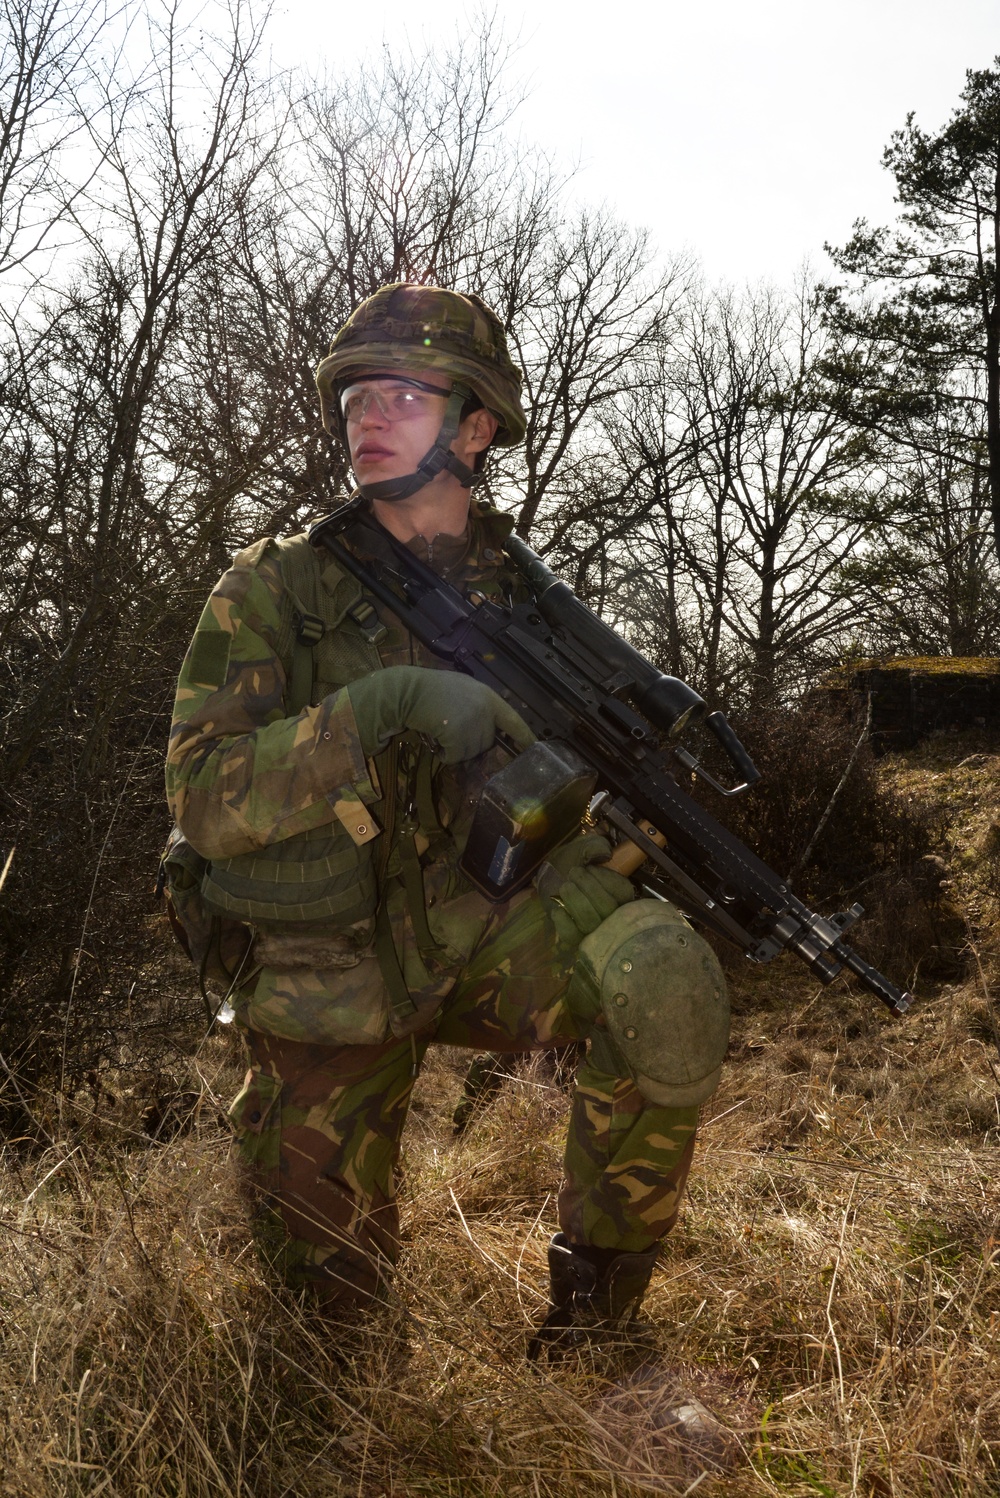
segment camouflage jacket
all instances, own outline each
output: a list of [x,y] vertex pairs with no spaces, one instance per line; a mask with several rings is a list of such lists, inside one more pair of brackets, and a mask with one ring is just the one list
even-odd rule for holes
[[[178,827],[213,868],[260,871],[278,878],[285,858],[324,856],[338,848],[346,899],[372,882],[387,805],[376,766],[364,756],[345,684],[382,664],[445,668],[380,605],[383,636],[374,648],[349,610],[361,598],[358,585],[299,535],[283,542],[266,538],[241,552],[213,590],[186,655],[177,688],[166,767],[168,801]],[[237,1015],[252,1028],[290,1038],[325,1043],[371,1043],[425,1024],[487,926],[505,914],[472,889],[457,866],[481,787],[501,761],[492,750],[475,761],[449,767],[434,763],[433,790],[437,826],[426,829],[423,875],[427,924],[440,950],[433,961],[421,960],[397,861],[379,869],[380,886],[369,907],[356,904],[347,911],[348,921],[307,919],[293,930],[259,925],[254,955],[255,970],[236,997]],[[504,567],[503,545],[512,527],[510,519],[474,502],[466,535],[413,541],[411,548],[458,587],[507,598],[520,585]],[[310,705],[289,716],[287,705],[299,597],[325,623]],[[372,907],[384,900],[415,1011],[410,1021],[393,1015],[374,947]],[[308,599],[288,587],[289,574],[310,584]],[[357,850],[357,867],[344,865],[343,847]]]

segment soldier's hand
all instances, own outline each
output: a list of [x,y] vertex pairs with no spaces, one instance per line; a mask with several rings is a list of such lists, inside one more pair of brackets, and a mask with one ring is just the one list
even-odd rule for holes
[[438,745],[441,759],[450,764],[476,757],[492,746],[500,732],[521,748],[529,747],[535,736],[517,712],[487,686],[462,673],[415,666],[397,666],[381,670],[349,684],[348,690],[365,755],[373,755],[384,749],[392,738],[411,729],[424,735]]
[[577,943],[592,932],[620,906],[635,899],[635,889],[627,878],[610,869],[600,866],[611,854],[610,842],[598,834],[588,834],[573,840],[551,853],[536,882],[539,891],[546,900],[552,920],[561,941],[568,944]]

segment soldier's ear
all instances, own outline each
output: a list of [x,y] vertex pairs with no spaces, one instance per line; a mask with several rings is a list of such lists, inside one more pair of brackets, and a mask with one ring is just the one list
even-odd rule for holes
[[467,445],[471,452],[482,452],[489,446],[497,432],[499,424],[497,417],[482,406],[469,415],[462,424],[462,429],[466,434]]

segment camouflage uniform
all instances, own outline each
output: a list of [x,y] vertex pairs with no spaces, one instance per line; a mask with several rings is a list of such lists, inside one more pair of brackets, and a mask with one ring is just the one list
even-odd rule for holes
[[[237,1016],[248,1037],[252,1068],[232,1111],[242,1155],[265,1194],[271,1218],[270,1249],[292,1283],[314,1283],[328,1299],[367,1299],[399,1249],[393,1174],[414,1076],[429,1041],[506,1052],[564,1044],[592,1034],[599,1007],[592,990],[574,980],[575,949],[559,939],[542,898],[526,890],[505,905],[491,905],[461,876],[457,864],[480,789],[499,762],[493,750],[474,761],[434,768],[433,790],[440,824],[422,861],[427,923],[439,949],[430,960],[420,955],[413,916],[391,862],[385,873],[392,929],[414,1006],[411,1017],[395,1014],[373,947],[371,918],[343,932],[260,933],[254,955],[259,968],[234,997]],[[291,718],[284,714],[290,662],[281,656],[288,601],[282,566],[305,538],[286,543],[261,543],[238,556],[209,599],[183,666],[177,693],[167,766],[168,795],[179,826],[197,850],[212,861],[258,852],[335,824],[363,849],[377,840],[386,809],[376,769],[363,754],[348,694],[318,662],[313,703]],[[580,1067],[572,1109],[558,1216],[567,1239],[605,1249],[646,1250],[673,1226],[691,1158],[698,1108],[655,1106],[626,1077],[601,1070],[594,1057]],[[512,587],[499,563],[510,521],[474,502],[467,536],[410,545],[456,585],[496,597]],[[377,647],[382,663],[441,667],[383,608],[388,634]],[[334,604],[344,576],[316,556],[315,567]]]

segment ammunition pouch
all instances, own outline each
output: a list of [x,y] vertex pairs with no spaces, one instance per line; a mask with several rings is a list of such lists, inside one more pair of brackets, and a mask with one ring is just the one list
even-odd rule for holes
[[202,878],[201,891],[207,907],[214,913],[260,925],[322,925],[340,930],[374,916],[377,902],[374,857],[371,843],[356,844],[346,829],[334,824],[270,845],[252,853],[226,859],[212,859]]
[[207,1004],[209,990],[221,998],[228,996],[235,983],[247,968],[254,933],[245,922],[208,909],[201,893],[206,862],[183,836],[178,828],[173,827],[161,858],[158,888],[163,895],[168,919],[178,941],[198,970],[199,982]]

